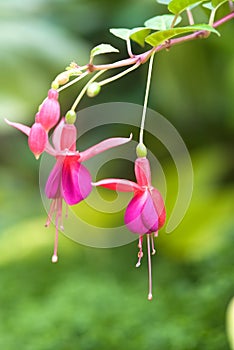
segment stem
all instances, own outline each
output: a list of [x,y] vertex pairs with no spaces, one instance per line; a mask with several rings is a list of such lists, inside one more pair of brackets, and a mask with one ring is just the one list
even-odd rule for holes
[[172,24],[171,22],[171,27],[169,28],[173,28],[175,24],[178,17],[178,14],[176,14],[173,19]]
[[79,76],[66,84],[56,90],[59,92],[76,83],[87,75],[89,74],[89,72],[85,72]]
[[150,239],[150,234],[145,235],[147,236],[147,244],[148,260],[148,267],[149,283],[149,287],[148,300],[152,300],[152,275],[151,260],[151,256]]
[[[119,68],[126,66],[137,65],[135,64],[139,63],[139,65],[133,68],[135,69],[141,64],[145,63],[152,55],[152,54],[163,50],[168,49],[168,43],[164,43],[156,47],[154,47],[147,51],[141,54],[137,55],[132,55],[131,50],[129,53],[130,57],[129,58],[118,61],[108,64],[98,65],[94,65],[90,64],[79,68],[88,70],[80,76],[63,86],[58,89],[58,91],[62,91],[67,87],[74,84],[85,76],[94,71],[98,71],[103,72],[110,69]],[[191,34],[170,40],[170,48],[175,45],[189,41],[195,40],[201,38],[207,38],[207,31],[198,31]],[[220,19],[213,23],[213,28],[216,28],[234,18],[234,12],[231,12]],[[75,108],[86,91],[88,84],[94,81],[91,79],[81,92],[83,94],[77,98],[78,102],[75,101],[73,109]],[[176,20],[176,16],[173,22],[173,27]],[[92,78],[95,80],[99,75]],[[128,74],[126,70],[124,74]],[[118,79],[118,74],[115,78]],[[105,83],[108,83],[107,79]]]
[[132,71],[139,67],[141,63],[137,62],[136,64],[127,69],[120,73],[115,75],[110,78],[104,80],[100,82],[99,83],[100,86],[102,86],[118,79],[122,77]]
[[[115,62],[110,64],[100,65],[95,65],[91,66],[91,71],[98,70],[107,70],[115,68],[119,68],[125,66],[132,65],[139,61],[144,64],[150,57],[153,52],[158,52],[168,48],[168,44],[162,44],[147,51],[139,55]],[[201,38],[206,32],[207,31],[197,31],[197,32],[174,39],[170,39],[170,47],[185,42]],[[234,12],[231,12],[222,18],[213,23],[213,27],[216,28],[234,18]]]
[[153,53],[150,58],[148,71],[146,87],[144,102],[142,116],[141,122],[139,139],[139,143],[143,143],[143,137],[145,121],[147,108],[149,93],[151,80],[153,63],[154,57],[154,53]]
[[127,51],[129,55],[131,58],[135,56],[133,54],[132,51],[131,46],[131,42],[129,38],[126,42],[127,46]]
[[215,9],[212,9],[209,20],[209,25],[212,26],[213,26],[214,21],[217,8],[213,8]]
[[[107,70],[101,70],[90,79],[83,88],[73,104],[71,108],[71,110],[75,110],[78,104],[84,95],[90,83],[91,83],[96,80],[99,76],[105,72]],[[87,73],[88,75],[88,72]]]
[[189,8],[186,9],[188,20],[190,25],[194,25],[194,20],[192,12]]

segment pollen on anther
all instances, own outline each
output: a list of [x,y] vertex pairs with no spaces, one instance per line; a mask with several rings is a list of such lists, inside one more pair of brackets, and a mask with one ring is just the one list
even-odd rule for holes
[[148,300],[151,301],[153,297],[151,293],[149,293],[148,296]]
[[51,263],[56,263],[58,260],[58,256],[57,255],[53,255],[51,261],[53,262]]

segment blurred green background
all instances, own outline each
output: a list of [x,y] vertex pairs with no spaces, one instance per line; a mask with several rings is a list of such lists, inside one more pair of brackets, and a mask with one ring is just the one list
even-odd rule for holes
[[[135,268],[137,249],[136,242],[123,247],[112,249],[97,249],[81,246],[60,235],[60,262],[53,266],[50,261],[54,231],[53,227],[47,230],[43,228],[46,215],[40,197],[38,186],[38,163],[28,150],[26,137],[4,124],[3,117],[31,124],[38,106],[44,98],[53,78],[73,60],[80,64],[87,63],[89,49],[102,42],[110,43],[121,50],[121,54],[104,57],[110,62],[126,56],[124,44],[108,32],[109,27],[132,27],[142,25],[146,19],[165,12],[164,7],[151,0],[120,1],[94,0],[36,0],[32,1],[10,0],[0,2],[0,58],[1,68],[0,103],[0,205],[0,348],[8,350],[18,348],[26,350],[127,349],[193,350],[198,349],[213,350],[230,349],[226,332],[226,309],[234,293],[233,249],[234,234],[233,215],[234,176],[233,148],[234,114],[233,92],[234,86],[234,49],[233,42],[234,22],[220,26],[221,38],[212,35],[208,40],[201,40],[174,47],[168,52],[161,52],[156,59],[149,105],[168,118],[178,130],[190,151],[195,173],[194,191],[191,205],[182,223],[172,234],[168,235],[162,231],[157,241],[157,254],[153,260],[154,298],[152,302],[147,302],[147,267],[145,258],[140,269]],[[84,97],[80,109],[101,102],[123,101],[142,104],[147,66],[104,88],[101,94],[93,100]],[[175,201],[177,186],[176,173],[169,157],[160,146],[154,151],[165,170],[168,187],[167,206],[169,214]],[[76,96],[77,87],[63,93],[61,98],[63,113],[67,110]],[[202,20],[206,18],[206,11],[198,10],[195,15]],[[100,133],[100,140],[107,136]]]

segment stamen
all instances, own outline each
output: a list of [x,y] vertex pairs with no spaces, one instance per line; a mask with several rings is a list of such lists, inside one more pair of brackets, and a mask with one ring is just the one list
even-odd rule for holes
[[52,262],[55,263],[58,261],[58,257],[57,253],[58,249],[58,242],[59,228],[58,230],[60,219],[61,221],[62,211],[62,198],[59,198],[55,200],[56,204],[56,211],[55,228],[56,228],[54,244],[54,252],[52,258]]
[[52,200],[52,202],[51,202],[48,214],[47,220],[45,224],[45,227],[49,227],[50,224],[52,220],[52,217],[55,211],[55,208],[56,200]]
[[66,204],[66,208],[65,217],[68,218],[69,207],[67,203]]
[[150,240],[150,236],[151,235],[147,234],[147,244],[148,260],[148,266],[149,282],[149,287],[148,300],[152,300],[152,277],[151,260],[151,253]]
[[156,253],[156,252],[154,244],[154,238],[152,233],[151,235],[151,241],[152,253],[150,254],[155,255]]
[[136,263],[136,267],[139,267],[141,264],[141,260],[143,256],[142,247],[143,236],[140,236],[139,239],[138,246],[139,250],[138,255],[138,262]]

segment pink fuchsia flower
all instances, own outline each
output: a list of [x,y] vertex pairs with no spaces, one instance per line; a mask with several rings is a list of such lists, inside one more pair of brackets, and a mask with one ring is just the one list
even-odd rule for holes
[[[81,163],[106,150],[129,142],[132,138],[120,138],[118,137],[105,140],[93,146],[82,152],[76,151],[76,135],[77,137],[76,127],[72,124],[67,124],[63,118],[55,129],[55,130],[52,136],[52,144],[50,144],[48,140],[45,149],[46,152],[56,158],[56,162],[48,178],[45,188],[45,193],[48,198],[51,199],[51,203],[46,224],[45,226],[48,227],[54,216],[56,231],[55,236],[54,253],[52,257],[52,262],[57,262],[58,258],[57,254],[58,244],[58,236],[59,228],[63,230],[63,200],[68,205],[75,205],[87,197],[92,189],[91,180],[91,176],[87,168],[81,164]],[[31,131],[31,128],[22,124],[10,122],[6,120],[8,124],[18,129],[29,136]]]
[[142,247],[143,237],[145,234],[147,237],[148,265],[149,273],[149,288],[148,299],[152,300],[152,285],[151,262],[151,246],[152,248],[152,255],[156,253],[154,246],[154,237],[158,236],[158,230],[165,224],[166,214],[163,198],[158,190],[151,185],[151,174],[149,160],[145,157],[138,157],[135,162],[135,172],[137,183],[123,179],[105,179],[92,184],[95,186],[99,186],[118,191],[127,192],[133,192],[134,196],[129,203],[126,209],[124,220],[127,227],[130,231],[139,235],[139,239],[138,248],[139,246],[138,260],[136,267],[140,266],[143,255]]

